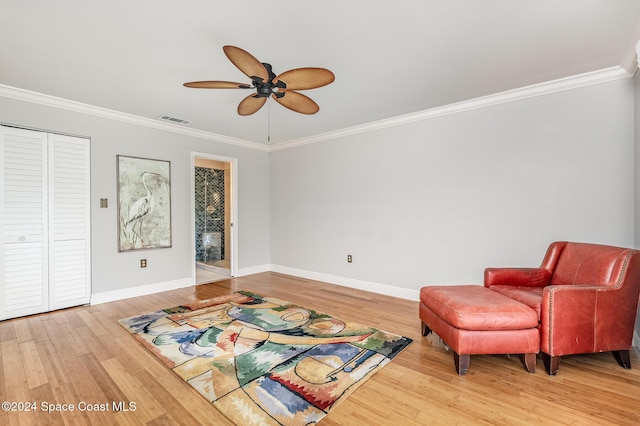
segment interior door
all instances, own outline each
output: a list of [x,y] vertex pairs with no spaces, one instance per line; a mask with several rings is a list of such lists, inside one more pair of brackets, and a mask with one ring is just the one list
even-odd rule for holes
[[49,254],[49,309],[53,310],[90,303],[90,151],[90,145],[87,139],[56,134],[48,134],[49,148]]
[[2,179],[0,186],[0,225],[0,320],[89,303],[91,286],[90,271],[90,144],[88,139],[22,129],[0,126],[0,175]]
[[0,213],[2,217],[0,224],[0,319],[26,315],[44,311],[48,309],[48,271],[47,174],[47,137],[45,133],[0,126],[0,174],[2,181],[0,188]]

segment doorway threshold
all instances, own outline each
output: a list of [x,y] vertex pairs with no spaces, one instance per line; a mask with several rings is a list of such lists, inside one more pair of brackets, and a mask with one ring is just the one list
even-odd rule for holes
[[201,262],[196,262],[196,269],[198,269],[223,275],[230,276],[231,276],[231,273],[230,269],[213,265],[208,264]]

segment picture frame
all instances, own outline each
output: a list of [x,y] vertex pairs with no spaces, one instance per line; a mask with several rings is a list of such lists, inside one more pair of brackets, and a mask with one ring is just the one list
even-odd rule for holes
[[117,155],[118,252],[122,252],[134,250],[169,248],[172,244],[171,221],[171,166],[170,161],[120,155]]

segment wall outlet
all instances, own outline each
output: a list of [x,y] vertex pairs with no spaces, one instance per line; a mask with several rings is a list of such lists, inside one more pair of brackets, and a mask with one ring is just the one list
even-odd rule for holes
[[140,267],[142,268],[146,268],[147,266],[147,259],[141,259],[140,262]]
[[106,198],[101,198],[100,201],[100,208],[108,208],[108,199]]
[[348,263],[352,263],[352,255],[348,254],[350,255],[347,255],[347,261]]

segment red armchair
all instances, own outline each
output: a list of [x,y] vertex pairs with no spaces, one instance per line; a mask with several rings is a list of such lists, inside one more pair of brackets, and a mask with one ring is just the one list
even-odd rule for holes
[[611,351],[620,365],[625,368],[631,368],[629,353],[631,347],[640,291],[640,251],[626,248],[574,242],[554,242],[549,247],[539,268],[486,268],[484,282],[485,287],[503,294],[534,308],[539,315],[540,347],[548,375],[556,375],[562,355]]

